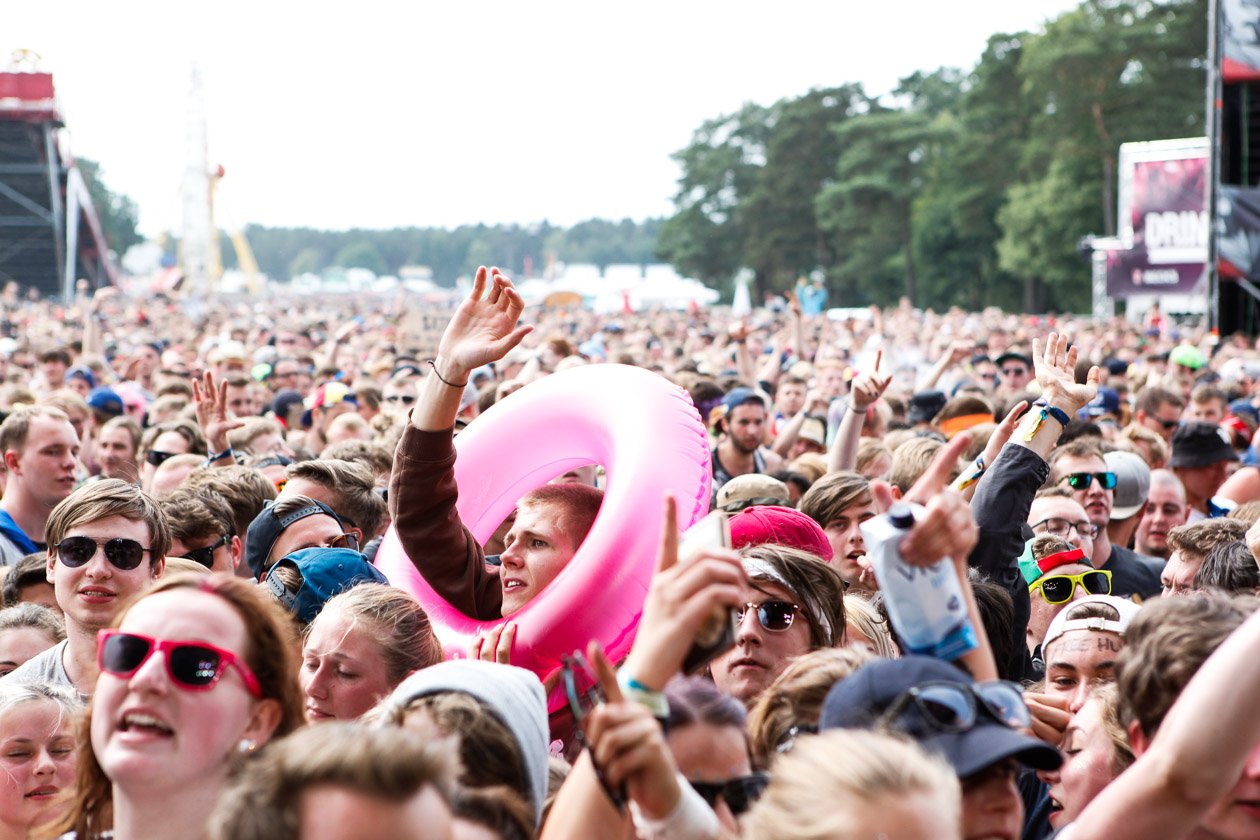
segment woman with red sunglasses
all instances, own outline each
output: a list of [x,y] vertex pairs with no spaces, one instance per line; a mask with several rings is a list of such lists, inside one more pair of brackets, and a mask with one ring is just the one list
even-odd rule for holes
[[100,632],[98,647],[99,680],[80,740],[81,757],[75,808],[63,828],[86,840],[109,832],[117,840],[201,837],[234,763],[252,750],[299,727],[304,723],[294,644],[288,620],[262,589],[228,575],[178,576],[160,581],[120,614],[115,629]]

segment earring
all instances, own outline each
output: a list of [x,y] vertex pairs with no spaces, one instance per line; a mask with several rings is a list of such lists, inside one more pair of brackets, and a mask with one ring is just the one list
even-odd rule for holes
[[242,739],[237,747],[241,753],[248,753],[253,752],[256,748],[256,742],[251,739]]

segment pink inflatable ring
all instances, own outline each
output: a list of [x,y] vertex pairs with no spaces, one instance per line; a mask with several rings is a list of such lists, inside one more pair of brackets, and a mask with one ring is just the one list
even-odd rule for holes
[[[487,411],[456,438],[457,510],[472,534],[483,544],[525,493],[574,468],[594,463],[604,465],[607,477],[604,501],[591,529],[570,563],[542,593],[510,618],[518,627],[511,661],[544,677],[559,666],[561,655],[584,649],[591,639],[599,639],[614,662],[628,654],[654,567],[660,536],[663,499],[668,492],[676,498],[680,530],[685,530],[708,512],[711,483],[710,454],[704,427],[686,392],[663,378],[640,368],[621,365],[592,365],[559,372],[524,387]],[[407,558],[391,526],[378,552],[375,563],[393,584],[413,594],[426,609],[449,659],[465,657],[473,638],[503,621],[480,622],[455,609],[433,590]]]

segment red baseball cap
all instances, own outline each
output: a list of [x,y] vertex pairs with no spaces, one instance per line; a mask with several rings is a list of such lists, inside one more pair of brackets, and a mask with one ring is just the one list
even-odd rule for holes
[[781,545],[802,550],[815,555],[828,562],[833,559],[833,550],[823,529],[813,519],[797,510],[788,507],[766,505],[762,506],[751,506],[730,517],[729,522],[732,548],[766,544]]

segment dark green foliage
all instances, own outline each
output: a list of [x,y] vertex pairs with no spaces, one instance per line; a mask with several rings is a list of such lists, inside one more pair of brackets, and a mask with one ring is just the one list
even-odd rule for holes
[[765,107],[754,105],[705,123],[676,158],[683,168],[674,215],[662,224],[659,252],[682,272],[724,286],[741,266],[753,269],[760,289],[789,290],[797,277],[819,267],[825,273],[834,305],[888,304],[907,294],[917,305],[1087,310],[1089,301],[1089,266],[1075,251],[1081,236],[1115,232],[1116,158],[1122,142],[1194,136],[1203,134],[1207,0],[1086,0],[1036,33],[995,34],[970,74],[947,68],[908,75],[889,96],[869,99],[856,84],[812,92]]

